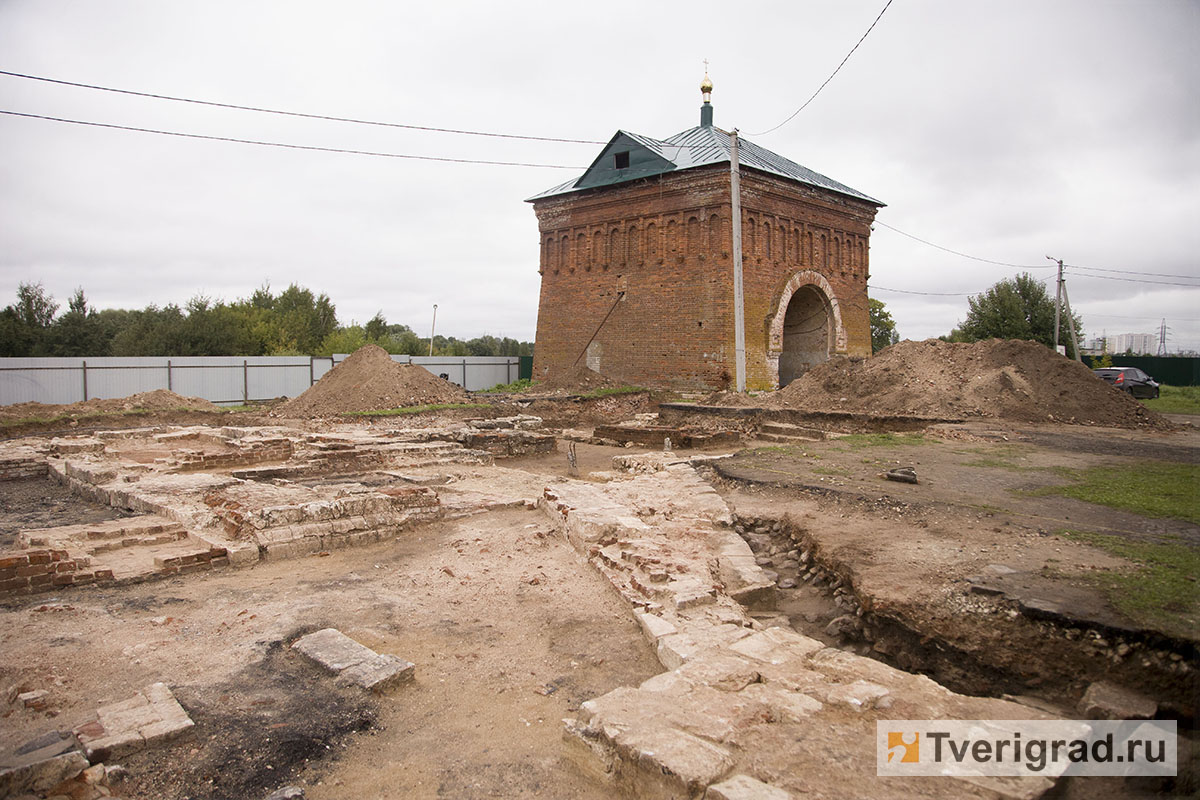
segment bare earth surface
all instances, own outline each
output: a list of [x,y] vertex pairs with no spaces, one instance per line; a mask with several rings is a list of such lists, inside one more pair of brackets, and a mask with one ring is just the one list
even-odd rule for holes
[[[286,783],[302,786],[309,798],[642,797],[639,787],[695,779],[699,791],[733,768],[809,797],[1033,797],[1037,792],[929,782],[878,783],[865,730],[894,713],[916,715],[950,695],[915,672],[959,693],[944,710],[1074,717],[1087,686],[1103,680],[1140,692],[1163,715],[1190,724],[1197,712],[1200,595],[1162,619],[1128,617],[1097,577],[1136,573],[1140,565],[1069,538],[1065,531],[1104,534],[1134,542],[1200,547],[1200,527],[1180,520],[1155,519],[1032,491],[1065,484],[1070,470],[1156,461],[1195,464],[1200,456],[1200,431],[1162,420],[1070,362],[1016,343],[902,343],[867,362],[829,362],[759,405],[968,419],[891,437],[844,437],[667,453],[589,443],[588,423],[625,421],[654,408],[647,393],[580,400],[567,395],[596,382],[589,374],[569,375],[561,396],[521,401],[522,409],[572,433],[553,442],[527,417],[510,420],[511,428],[468,428],[461,412],[348,424],[331,419],[346,411],[462,401],[467,395],[417,367],[418,375],[369,349],[359,351],[292,404],[296,427],[237,428],[222,414],[206,429],[173,427],[7,443],[8,453],[47,457],[78,494],[42,478],[0,483],[0,549],[12,549],[21,530],[73,525],[96,548],[91,569],[137,552],[197,547],[197,535],[234,535],[220,568],[117,586],[100,584],[4,598],[0,614],[0,754],[38,735],[86,723],[98,708],[162,680],[196,724],[184,737],[120,758],[130,777],[109,790],[124,798],[262,798]],[[372,649],[416,663],[416,681],[381,695],[346,687],[289,647],[301,635],[330,626]],[[1110,781],[1064,781],[1051,795],[1070,798],[1185,795],[1198,789],[1190,733],[1182,738],[1180,780],[1138,787]],[[121,528],[156,519],[82,498],[87,492],[116,501],[134,495],[194,529],[166,545]],[[811,683],[802,710],[776,706],[783,662]],[[197,421],[161,395],[155,423]],[[721,753],[723,774],[679,754]],[[881,472],[911,466],[916,484],[884,480]],[[538,443],[531,455],[503,458],[512,442]],[[237,547],[249,548],[252,566],[226,566]],[[704,739],[677,754],[659,745]],[[37,704],[17,700],[30,690],[47,692]]]
[[[50,712],[10,708],[0,734],[0,749],[47,730],[79,724],[102,702],[118,700],[155,681],[167,681],[204,733],[124,761],[136,777],[121,790],[129,798],[259,797],[288,782],[304,785],[310,798],[531,796],[557,798],[609,796],[581,780],[560,756],[561,721],[586,700],[661,671],[624,605],[551,529],[541,513],[513,511],[423,528],[397,541],[196,578],[184,578],[123,589],[48,596],[7,612],[0,640],[0,685],[50,687]],[[335,686],[334,680],[287,648],[300,633],[333,626],[380,652],[395,653],[418,664],[415,683],[380,698]]]

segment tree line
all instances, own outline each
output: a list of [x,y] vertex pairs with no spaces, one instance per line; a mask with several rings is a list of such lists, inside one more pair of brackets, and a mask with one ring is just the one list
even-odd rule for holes
[[[38,283],[20,283],[15,302],[0,310],[0,357],[159,356],[250,356],[295,355],[322,356],[351,352],[368,343],[377,344],[393,354],[430,355],[430,341],[403,324],[389,324],[381,311],[365,324],[340,325],[330,297],[293,284],[277,294],[265,285],[246,298],[224,303],[197,294],[184,305],[148,306],[142,310],[114,309],[97,310],[88,302],[82,288],[76,290],[60,315],[60,304]],[[445,356],[505,356],[532,355],[533,343],[488,335],[465,340],[439,335],[433,338],[433,354]]]
[[[1014,277],[999,281],[985,292],[968,298],[968,312],[965,320],[948,334],[938,338],[951,342],[974,342],[993,338],[1032,340],[1053,348],[1055,335],[1055,311],[1056,299],[1050,295],[1042,281],[1026,272]],[[1069,332],[1068,307],[1062,302],[1059,306],[1060,329],[1059,344],[1065,346],[1067,357],[1075,358],[1075,349]],[[1076,333],[1081,342],[1084,337],[1081,317],[1077,314],[1071,314]]]

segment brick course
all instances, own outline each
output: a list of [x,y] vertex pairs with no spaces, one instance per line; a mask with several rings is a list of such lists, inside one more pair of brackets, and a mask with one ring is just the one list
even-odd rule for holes
[[[733,272],[729,165],[715,165],[534,201],[541,239],[541,279],[534,377],[586,362],[606,375],[635,384],[681,388],[722,388],[732,382],[734,373]],[[867,291],[870,228],[877,207],[867,202],[743,167],[742,172],[743,260],[748,388],[767,389],[777,386],[778,368],[772,361],[771,324],[788,299],[788,281],[805,270],[819,274],[831,291],[841,316],[842,336],[831,335],[831,354],[870,355]],[[610,309],[612,313],[585,355],[589,340]]]

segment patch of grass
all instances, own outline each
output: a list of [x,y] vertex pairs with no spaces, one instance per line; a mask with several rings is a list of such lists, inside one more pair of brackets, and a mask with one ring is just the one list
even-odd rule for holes
[[153,413],[176,412],[199,413],[221,413],[218,411],[180,407],[171,408],[139,408],[92,412],[84,414],[64,414],[47,417],[38,417],[34,416],[0,421],[0,430],[21,428],[27,426],[41,426],[57,424],[86,423],[119,417],[140,416],[146,416]]
[[441,410],[460,409],[490,408],[492,404],[484,403],[454,403],[450,404],[433,404],[372,411],[354,412],[348,412],[342,415],[349,417],[379,417],[409,415]]
[[1200,572],[1200,549],[1183,544],[1145,542],[1101,533],[1061,530],[1057,534],[1065,538],[1092,546],[1136,564],[1136,570],[1127,574],[1116,573],[1092,574],[1087,577],[1103,590],[1114,607],[1138,623],[1157,625],[1176,635],[1192,637],[1200,626],[1200,585],[1195,581]]
[[1029,468],[1027,466],[1020,464],[1013,460],[1002,456],[988,456],[965,462],[964,461],[963,466],[987,468],[998,468],[1016,471],[1021,471]]
[[972,460],[963,462],[964,466],[1008,469],[1017,471],[1029,469],[1028,465],[1019,462],[1027,456],[1028,449],[1021,445],[1009,443],[996,445],[989,447],[974,447],[961,449],[954,452],[964,454],[973,454],[980,457]]
[[509,383],[498,384],[486,390],[486,392],[507,393],[520,393],[528,390],[534,385],[532,379],[527,378],[523,378]]
[[1156,399],[1149,399],[1141,401],[1148,408],[1160,413],[1171,413],[1200,415],[1200,386],[1187,386],[1183,387],[1160,385],[1160,397]]
[[1125,466],[1102,466],[1081,470],[1062,470],[1064,474],[1075,482],[1067,485],[1042,487],[1024,493],[1031,496],[1044,496],[1057,494],[1150,517],[1178,519],[1200,525],[1200,465],[1163,462],[1143,462]]
[[771,454],[794,455],[802,455],[802,452],[796,446],[788,445],[772,445],[744,450],[742,453],[746,455],[760,455]]
[[609,396],[628,394],[644,392],[649,390],[642,387],[632,386],[621,386],[619,387],[611,387],[599,388],[581,395],[580,396],[585,399],[591,399]]
[[837,441],[847,444],[852,449],[858,449],[869,447],[916,446],[940,443],[935,439],[928,439],[922,434],[871,433],[872,434],[852,434],[841,437]]

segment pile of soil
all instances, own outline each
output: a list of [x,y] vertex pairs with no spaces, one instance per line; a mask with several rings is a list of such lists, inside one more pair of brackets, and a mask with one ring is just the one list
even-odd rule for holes
[[396,408],[436,404],[466,403],[470,400],[467,392],[460,387],[436,376],[418,365],[396,363],[384,349],[376,345],[366,345],[345,359],[305,392],[271,412],[272,416],[298,418],[326,417],[355,412],[379,411]]
[[170,411],[175,410],[218,411],[218,406],[202,398],[186,397],[164,389],[139,393],[122,398],[95,399],[69,404],[60,405],[31,402],[0,406],[0,421],[12,421],[31,418],[50,419],[66,416],[81,416],[128,411]]
[[533,387],[531,394],[565,396],[583,394],[599,389],[624,387],[628,385],[609,378],[589,368],[583,363],[570,368],[558,370],[550,374],[546,380]]
[[765,406],[817,411],[842,411],[883,415],[912,415],[928,417],[989,417],[1028,422],[1060,422],[1130,428],[1144,427],[1171,428],[1170,423],[1135,400],[1096,377],[1086,365],[1063,357],[1034,341],[992,340],[970,343],[949,343],[937,340],[899,342],[867,360],[839,358],[818,365],[768,399]]

